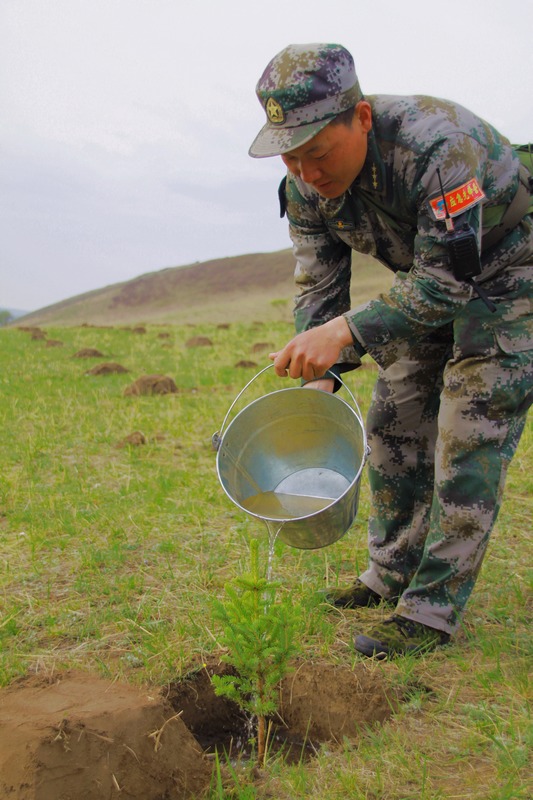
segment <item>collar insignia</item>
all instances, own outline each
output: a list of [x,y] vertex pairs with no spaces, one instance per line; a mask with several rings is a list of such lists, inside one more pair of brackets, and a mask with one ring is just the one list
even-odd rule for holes
[[376,164],[374,163],[372,166],[372,180],[373,188],[376,189],[378,188],[378,173]]

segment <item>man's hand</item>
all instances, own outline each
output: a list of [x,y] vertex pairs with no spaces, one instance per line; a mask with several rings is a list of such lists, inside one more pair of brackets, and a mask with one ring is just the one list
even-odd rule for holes
[[[280,377],[302,378],[307,381],[314,381],[322,378],[324,374],[333,364],[337,363],[339,355],[342,349],[353,342],[351,331],[345,318],[340,316],[320,326],[308,330],[297,335],[281,350],[275,353],[270,353],[269,358],[273,361],[276,374]],[[315,385],[314,388],[323,388]]]

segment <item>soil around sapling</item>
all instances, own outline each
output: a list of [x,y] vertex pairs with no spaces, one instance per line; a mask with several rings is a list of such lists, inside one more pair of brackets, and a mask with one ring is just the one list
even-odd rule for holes
[[[74,798],[93,800],[121,795],[136,800],[160,800],[164,797],[200,798],[211,784],[215,754],[250,757],[250,727],[246,716],[237,705],[215,694],[211,678],[214,674],[226,674],[231,668],[219,662],[195,666],[183,677],[163,687],[138,687],[82,672],[30,676],[0,690],[0,796],[16,800]],[[384,723],[398,707],[402,699],[385,683],[382,672],[363,662],[352,667],[338,664],[298,662],[281,684],[279,711],[271,721],[271,752],[279,749],[287,760],[304,759],[326,742],[341,742],[345,738],[356,738],[366,726]]]
[[[282,751],[289,761],[299,760],[307,754],[315,752],[325,742],[342,742],[345,737],[357,737],[365,726],[384,723],[399,707],[402,699],[398,690],[386,685],[382,672],[377,670],[375,664],[361,662],[353,667],[347,665],[300,661],[294,664],[292,670],[281,683],[278,712],[270,719],[271,733],[271,748]],[[174,709],[181,712],[181,717],[206,753],[217,751],[236,756],[241,752],[249,756],[250,721],[237,705],[225,698],[216,696],[211,679],[213,675],[232,674],[232,667],[217,663],[204,665],[168,687],[167,698]]]

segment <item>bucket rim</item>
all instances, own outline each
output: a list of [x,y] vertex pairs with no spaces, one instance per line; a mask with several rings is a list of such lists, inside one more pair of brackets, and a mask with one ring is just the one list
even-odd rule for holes
[[[360,481],[369,451],[364,423],[358,408],[355,408],[343,398],[330,392],[318,389],[305,389],[301,386],[285,387],[265,394],[251,401],[235,415],[223,432],[218,444],[216,459],[216,469],[219,482],[224,492],[231,502],[248,515],[265,522],[283,524],[290,523],[296,523],[306,520],[312,520],[342,501]],[[223,450],[224,441],[235,423],[239,420],[240,415],[260,402],[275,395],[302,390],[309,392],[319,392],[323,395],[331,398],[336,402],[342,403],[351,413],[359,425],[362,436],[362,453],[360,463],[355,475],[346,488],[338,497],[332,498],[331,502],[316,511],[297,517],[271,517],[258,514],[245,507],[228,491],[220,471],[220,461]]]
[[296,387],[286,387],[266,393],[251,401],[239,411],[227,425],[218,435],[217,448],[217,463],[219,453],[224,439],[235,422],[243,412],[251,408],[261,402],[276,395],[292,392],[315,392],[323,396],[330,398],[337,403],[341,403],[348,408],[348,409],[358,422],[363,435],[363,441],[365,453],[367,452],[367,438],[364,423],[358,407],[355,408],[342,397],[331,392],[320,389],[306,389],[301,385]]
[[[273,362],[262,369],[247,382],[234,399],[228,409],[221,425],[220,429],[213,434],[211,439],[212,447],[215,451],[219,450],[226,429],[226,425],[233,409],[238,401],[250,386],[263,374],[274,366]],[[361,426],[365,439],[365,453],[368,453],[368,446],[366,440],[366,434],[364,426],[364,420],[358,403],[353,393],[346,383],[338,376],[334,374],[331,370],[327,370],[325,374],[328,374],[341,384],[348,394],[351,400],[353,405],[345,404],[353,411]],[[291,389],[301,389],[306,387],[304,385],[293,387],[288,387],[277,390],[268,393],[247,404],[246,408],[253,403],[271,395]],[[317,388],[313,389],[333,397],[337,400],[344,400],[339,396],[334,392],[327,391]]]

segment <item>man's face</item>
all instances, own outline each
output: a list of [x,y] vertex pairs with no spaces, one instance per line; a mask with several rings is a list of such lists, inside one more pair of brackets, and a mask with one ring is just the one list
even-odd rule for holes
[[330,199],[338,197],[348,189],[359,174],[364,164],[367,152],[367,135],[372,126],[371,109],[367,101],[360,101],[355,108],[353,121],[350,127],[343,124],[328,125],[307,143],[282,155],[282,160],[290,172],[311,186],[322,196]]

